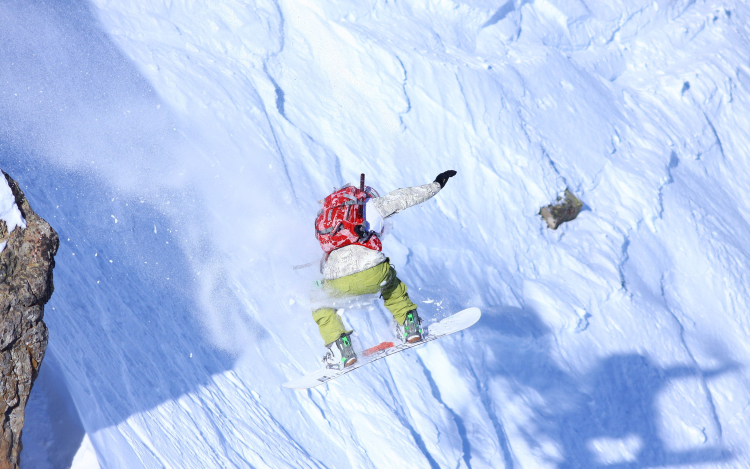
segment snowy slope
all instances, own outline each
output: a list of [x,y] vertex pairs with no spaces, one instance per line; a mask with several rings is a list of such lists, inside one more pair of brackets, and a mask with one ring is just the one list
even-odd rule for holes
[[[750,11],[743,1],[458,1],[240,2],[68,0],[52,6],[10,2],[1,12],[0,166],[19,180],[33,205],[61,234],[55,293],[47,310],[52,361],[104,468],[169,467],[650,467],[748,467],[748,326],[747,322],[749,209],[747,199],[750,99]],[[320,197],[363,172],[381,192],[428,182],[446,168],[459,172],[433,201],[399,214],[384,246],[425,317],[435,320],[469,305],[483,308],[483,320],[468,332],[392,358],[305,394],[280,389],[281,383],[315,367],[323,350],[307,305],[314,269],[290,269],[320,257],[310,226]],[[568,187],[587,204],[579,218],[554,232],[547,229],[536,212]],[[387,314],[377,305],[346,313],[360,343],[374,343],[388,333]]]

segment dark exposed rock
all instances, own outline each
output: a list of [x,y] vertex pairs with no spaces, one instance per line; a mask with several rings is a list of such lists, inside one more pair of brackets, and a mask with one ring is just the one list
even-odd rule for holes
[[556,229],[561,223],[575,219],[582,209],[583,204],[573,193],[566,189],[563,197],[558,197],[556,202],[541,209],[540,214],[552,230]]
[[54,257],[59,245],[58,236],[48,223],[34,213],[16,182],[2,171],[16,199],[16,203],[26,222],[25,230],[18,227],[9,234],[4,222],[0,222],[0,242],[6,239],[7,245],[0,255],[0,469],[18,468],[21,449],[21,434],[24,423],[25,407],[47,347],[48,331],[43,319],[43,308],[53,292],[52,272],[54,265]]

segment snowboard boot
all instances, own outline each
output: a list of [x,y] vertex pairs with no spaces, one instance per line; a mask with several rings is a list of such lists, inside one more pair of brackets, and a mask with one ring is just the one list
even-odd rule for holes
[[343,334],[334,342],[328,345],[328,351],[322,360],[328,369],[342,369],[352,365],[357,362],[357,356],[353,349],[350,336],[349,334]]
[[423,329],[421,325],[422,321],[418,315],[416,309],[407,313],[406,318],[403,325],[398,325],[397,328],[398,338],[405,343],[414,343],[423,339]]

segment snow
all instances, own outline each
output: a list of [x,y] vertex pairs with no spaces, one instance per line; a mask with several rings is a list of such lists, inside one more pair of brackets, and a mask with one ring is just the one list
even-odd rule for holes
[[80,448],[76,453],[71,465],[71,469],[100,469],[95,451],[90,440],[86,434]]
[[[576,0],[492,1],[272,1],[244,2],[67,0],[53,5],[11,1],[0,14],[0,166],[19,181],[33,207],[61,233],[54,293],[45,313],[58,382],[70,396],[64,426],[82,425],[102,468],[175,467],[703,467],[748,467],[750,328],[748,321],[750,208],[747,198],[750,88],[749,7],[741,0],[590,2]],[[469,306],[482,308],[483,320],[466,332],[377,363],[307,393],[289,392],[281,384],[318,366],[323,350],[308,308],[315,268],[291,269],[320,257],[311,226],[321,197],[363,173],[382,192],[428,182],[448,168],[459,172],[433,200],[397,215],[384,246],[424,317],[432,321]],[[357,330],[356,343],[371,346],[390,332],[387,312],[377,307],[349,308],[343,318]],[[578,218],[551,232],[537,214],[567,187],[586,204]],[[85,436],[66,442],[27,426],[25,437],[76,453]],[[55,419],[41,397],[29,405],[42,422]]]
[[[25,221],[21,213],[16,204],[15,198],[10,187],[3,176],[0,181],[0,219],[6,223],[8,233],[12,233],[15,228],[19,227],[24,230],[26,227]],[[8,242],[3,240],[0,244],[0,253],[4,250]]]

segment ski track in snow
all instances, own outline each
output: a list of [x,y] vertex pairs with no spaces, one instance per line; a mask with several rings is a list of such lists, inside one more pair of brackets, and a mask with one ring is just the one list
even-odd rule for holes
[[[591,468],[662,467],[747,468],[750,400],[748,320],[750,207],[743,195],[750,180],[748,122],[750,107],[750,8],[740,0],[573,2],[558,0],[421,2],[261,0],[252,4],[241,2],[66,0],[49,5],[10,0],[0,12],[0,166],[18,180],[33,206],[61,235],[53,296],[45,312],[50,331],[49,352],[27,410],[23,463],[41,469],[70,466],[86,434],[102,468],[309,467]],[[321,255],[310,229],[319,198],[363,172],[380,192],[427,182],[448,168],[459,172],[433,200],[397,215],[384,247],[428,322],[473,305],[483,309],[482,321],[468,331],[385,360],[306,393],[283,390],[280,384],[316,367],[323,350],[309,311],[309,286],[318,276],[314,268],[291,270]],[[353,306],[344,315],[362,349],[392,334],[384,307]],[[586,204],[578,219],[550,232],[536,213],[568,187]]]

